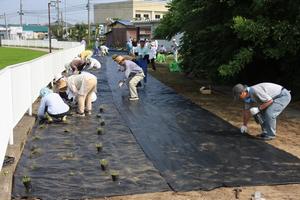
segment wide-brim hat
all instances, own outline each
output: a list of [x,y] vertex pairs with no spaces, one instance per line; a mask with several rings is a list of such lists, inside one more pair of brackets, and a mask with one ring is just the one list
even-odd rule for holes
[[119,65],[124,59],[125,61],[125,59],[123,56],[119,55],[115,58],[115,63],[116,61]]
[[62,91],[66,90],[67,86],[67,81],[65,79],[61,79],[57,82],[56,86],[57,90]]

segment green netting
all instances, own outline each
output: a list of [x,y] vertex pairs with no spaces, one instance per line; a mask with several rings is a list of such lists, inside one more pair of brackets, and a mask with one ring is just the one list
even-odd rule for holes
[[169,68],[170,72],[181,72],[182,71],[180,65],[180,63],[173,61],[175,62],[173,62],[169,64]]
[[156,60],[158,63],[162,63],[166,62],[166,56],[163,54],[158,53]]

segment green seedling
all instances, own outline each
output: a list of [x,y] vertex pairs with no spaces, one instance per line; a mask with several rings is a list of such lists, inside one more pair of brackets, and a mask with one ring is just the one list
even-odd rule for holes
[[34,157],[32,156],[37,156],[41,154],[41,149],[36,147],[37,146],[32,146],[30,150],[30,158]]
[[24,177],[23,175],[22,182],[27,192],[31,190],[31,178],[25,175]]
[[70,129],[66,128],[64,130],[65,133],[69,133],[70,131]]
[[70,176],[74,176],[75,174],[75,173],[71,171],[69,174]]
[[101,114],[97,114],[97,118],[101,118]]
[[31,139],[35,141],[37,140],[40,140],[42,138],[39,136],[35,136]]
[[100,113],[104,112],[104,108],[105,107],[101,106],[99,108]]
[[101,169],[104,171],[108,168],[108,161],[105,159],[101,159],[100,162]]
[[111,176],[113,181],[117,181],[119,178],[119,172],[114,170],[111,171]]
[[102,128],[97,128],[97,134],[100,135],[104,134],[104,129]]
[[43,129],[47,127],[45,126],[47,125],[43,124],[38,127],[41,129]]
[[100,123],[101,126],[104,126],[105,125],[105,121],[103,120],[101,120]]
[[98,152],[102,151],[103,147],[102,143],[98,143],[97,145],[96,143],[96,148]]

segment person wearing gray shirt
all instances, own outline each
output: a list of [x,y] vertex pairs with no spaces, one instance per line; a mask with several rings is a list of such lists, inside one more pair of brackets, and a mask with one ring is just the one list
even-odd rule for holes
[[270,140],[275,138],[276,134],[276,119],[283,110],[284,110],[291,100],[290,92],[280,85],[266,82],[267,83],[262,83],[248,87],[246,85],[238,84],[233,87],[233,94],[235,99],[239,99],[243,100],[244,104],[243,119],[243,125],[241,128],[241,132],[243,133],[247,132],[247,124],[251,115],[255,116],[259,116],[260,120],[259,121],[262,129],[262,133],[258,137],[259,139],[266,140]]
[[140,67],[135,63],[133,61],[127,60],[122,56],[121,57],[120,55],[115,58],[114,57],[114,61],[118,63],[122,68],[122,70],[125,74],[125,79],[121,81],[119,81],[119,87],[123,87],[121,86],[126,82],[128,83],[129,87],[129,91],[130,95],[129,100],[134,101],[139,100],[138,94],[137,91],[137,85],[140,81],[144,79],[145,76],[143,72],[143,69]]

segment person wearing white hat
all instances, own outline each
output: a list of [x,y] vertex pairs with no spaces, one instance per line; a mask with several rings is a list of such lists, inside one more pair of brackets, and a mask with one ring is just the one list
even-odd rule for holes
[[65,79],[61,79],[57,86],[60,91],[69,91],[66,93],[69,93],[76,97],[78,104],[77,116],[85,116],[85,112],[89,115],[91,115],[92,107],[92,103],[93,93],[97,91],[96,87],[97,85],[97,77],[92,74],[88,72],[82,72],[78,74],[75,74]]
[[145,76],[143,72],[143,69],[137,65],[137,64],[130,60],[126,60],[124,57],[119,55],[115,59],[114,57],[114,61],[124,68],[123,70],[125,74],[125,79],[121,81],[119,81],[119,87],[121,87],[126,83],[128,83],[129,87],[129,91],[130,95],[129,100],[134,101],[139,100],[138,94],[137,91],[137,85]]
[[173,41],[173,43],[171,47],[172,47],[172,49],[174,57],[175,62],[178,62],[178,45],[175,38],[171,41]]
[[52,122],[53,118],[62,121],[66,121],[66,117],[69,110],[69,107],[57,93],[53,93],[53,91],[48,88],[42,88],[40,91],[40,96],[42,97],[40,105],[38,110],[38,114],[37,115],[40,120],[46,119],[49,121],[47,122]]

